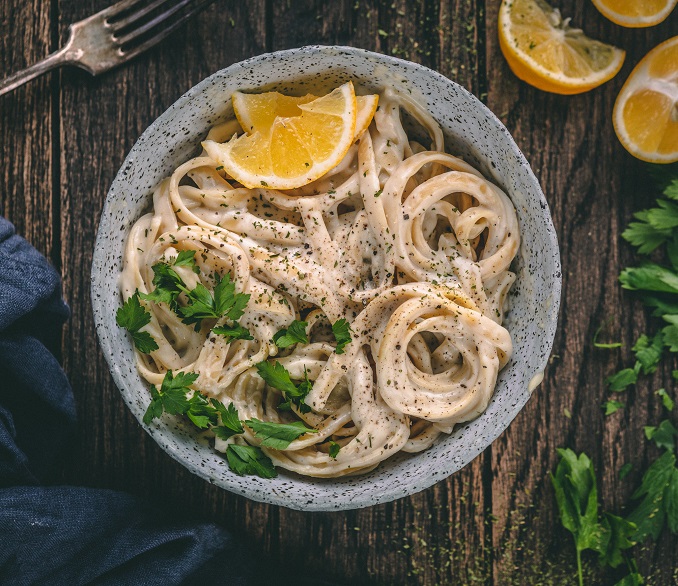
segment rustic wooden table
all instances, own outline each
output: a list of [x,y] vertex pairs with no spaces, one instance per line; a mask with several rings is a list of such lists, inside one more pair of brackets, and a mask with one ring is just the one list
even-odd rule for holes
[[[560,8],[591,35],[625,48],[629,53],[622,72],[605,86],[581,96],[563,97],[540,92],[514,78],[499,51],[496,29],[499,0],[345,1],[295,0],[220,0],[162,44],[128,65],[95,79],[72,68],[39,79],[0,100],[0,212],[62,272],[65,296],[73,313],[60,342],[62,361],[73,385],[79,409],[80,429],[77,447],[63,482],[127,490],[221,522],[244,538],[271,563],[302,570],[306,576],[324,575],[341,584],[574,584],[575,558],[570,535],[560,526],[549,476],[556,463],[557,446],[587,451],[596,466],[601,500],[608,510],[621,512],[653,451],[643,437],[643,425],[659,421],[661,406],[652,391],[670,383],[670,364],[626,394],[627,409],[607,418],[601,413],[605,376],[630,362],[630,346],[648,326],[648,313],[616,283],[620,267],[632,260],[633,252],[619,237],[632,214],[654,198],[645,168],[620,147],[610,122],[614,99],[631,68],[652,46],[676,33],[677,15],[650,29],[622,29],[603,18],[589,1],[562,0]],[[141,429],[120,399],[98,347],[89,299],[89,271],[99,215],[109,186],[128,150],[146,127],[190,87],[214,71],[259,53],[316,43],[352,45],[420,62],[459,82],[483,100],[505,123],[540,179],[557,227],[563,266],[563,292],[559,330],[545,381],[505,433],[470,465],[444,482],[409,498],[364,510],[328,514],[307,514],[255,503],[228,493],[193,476],[163,452]],[[3,0],[0,4],[0,71],[4,75],[31,63],[58,47],[68,24],[103,8],[109,0]],[[677,584],[678,540],[665,533],[658,544],[636,549],[641,571],[658,585]],[[609,317],[609,335],[624,342],[626,350],[599,350],[592,346],[594,331]],[[623,573],[600,575],[594,557],[585,557],[596,583],[613,584]],[[618,469],[628,461],[635,467],[625,480],[618,480]]]

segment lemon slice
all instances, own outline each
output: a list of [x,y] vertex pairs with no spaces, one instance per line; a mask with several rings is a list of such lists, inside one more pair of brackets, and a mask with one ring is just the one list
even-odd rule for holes
[[321,177],[339,163],[353,143],[356,121],[357,103],[352,83],[348,82],[324,96],[305,103],[292,104],[291,109],[298,108],[301,113],[291,116],[276,116],[269,128],[258,130],[252,121],[253,133],[235,137],[228,142],[222,144],[207,140],[202,143],[209,156],[223,166],[227,173],[248,188],[267,187],[278,189],[291,189],[303,186]]
[[[278,92],[268,92],[260,94],[248,94],[240,92],[236,92],[231,96],[235,114],[244,131],[251,133],[257,130],[263,132],[270,128],[277,117],[291,117],[301,115],[302,111],[300,105],[305,104],[317,99],[317,95],[309,94],[300,97],[292,96],[287,96]],[[358,139],[369,126],[377,109],[379,96],[376,94],[363,96],[356,96],[357,107],[356,126],[354,133],[354,140]]]
[[235,114],[244,131],[250,133],[270,129],[277,117],[293,117],[300,116],[303,112],[299,106],[319,98],[311,93],[301,97],[287,96],[278,92],[267,92],[259,94],[248,94],[240,92],[234,92],[232,96],[232,102]]
[[650,51],[636,66],[625,83],[616,100],[613,112],[613,121],[616,134],[623,145],[632,155],[645,161],[657,163],[669,163],[678,161],[678,35],[662,43]]
[[678,0],[593,0],[593,3],[600,12],[610,20],[619,25],[631,28],[649,27],[660,23],[666,19],[676,6]]
[[510,67],[519,78],[542,90],[562,94],[576,94],[591,90],[614,77],[623,64],[625,52],[615,47],[587,37],[580,29],[570,27],[568,19],[562,19],[559,10],[553,8],[543,0],[503,0],[500,9],[498,22],[500,47]]

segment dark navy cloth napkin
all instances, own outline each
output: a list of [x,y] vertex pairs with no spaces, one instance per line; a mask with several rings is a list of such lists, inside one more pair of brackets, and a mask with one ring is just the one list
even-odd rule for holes
[[43,487],[39,482],[64,465],[69,440],[74,431],[76,420],[73,394],[65,374],[45,344],[69,316],[69,311],[61,298],[59,276],[42,255],[15,233],[12,225],[0,215],[0,584],[23,585],[37,584],[78,586],[84,584],[138,585],[211,584],[256,584],[260,579],[252,575],[249,555],[226,530],[213,524],[177,521],[136,498],[121,492],[73,487]]

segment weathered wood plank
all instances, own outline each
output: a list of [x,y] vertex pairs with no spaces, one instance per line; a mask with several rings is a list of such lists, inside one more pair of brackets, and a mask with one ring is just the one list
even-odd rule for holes
[[[53,124],[52,75],[46,75],[0,98],[0,127],[2,162],[0,173],[0,213],[14,223],[18,232],[27,238],[37,249],[53,259],[54,247],[52,187],[54,164],[52,153]],[[37,0],[28,0],[24,2],[0,2],[0,74],[4,77],[41,59],[50,52],[52,44],[52,29],[50,25],[50,3]]]
[[[561,11],[589,34],[630,50],[622,74],[604,86],[581,96],[565,97],[546,94],[524,84],[512,75],[499,50],[496,32],[498,3],[488,3],[486,16],[488,105],[500,116],[531,163],[549,201],[559,238],[563,267],[563,292],[560,323],[555,343],[553,358],[544,382],[513,423],[492,447],[492,506],[496,520],[492,537],[495,549],[494,578],[496,584],[531,583],[540,576],[544,583],[573,583],[575,568],[571,537],[560,525],[549,476],[557,461],[556,448],[567,446],[590,455],[597,471],[601,499],[605,509],[619,514],[641,474],[623,482],[618,479],[619,468],[630,460],[638,470],[644,469],[653,450],[643,439],[642,426],[658,421],[660,408],[647,383],[626,393],[627,409],[605,418],[600,406],[607,399],[604,378],[630,362],[630,349],[640,333],[648,330],[647,314],[620,289],[617,279],[620,269],[633,257],[620,236],[633,211],[642,206],[646,172],[621,148],[612,129],[611,114],[615,97],[634,63],[651,47],[670,35],[655,31],[620,30],[600,15],[590,3],[560,2]],[[661,546],[638,553],[644,575],[654,572],[657,583],[670,583],[677,553],[675,540],[664,537]],[[596,349],[593,345],[594,332],[610,318],[605,335],[624,342],[625,352]],[[594,557],[585,557],[597,583],[611,584],[624,575],[624,570],[600,576]]]

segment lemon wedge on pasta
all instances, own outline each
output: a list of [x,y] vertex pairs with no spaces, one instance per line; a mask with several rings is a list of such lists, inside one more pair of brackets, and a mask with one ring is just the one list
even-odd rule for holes
[[[235,116],[245,132],[263,131],[271,128],[277,117],[291,117],[300,116],[303,111],[299,106],[317,100],[318,96],[307,94],[303,96],[288,96],[275,91],[256,94],[249,94],[241,92],[234,92],[232,99]],[[379,97],[377,93],[363,96],[356,96],[357,111],[356,116],[356,127],[354,133],[354,140],[358,139],[369,126],[377,109]]]
[[[292,189],[301,187],[323,176],[340,162],[353,143],[356,129],[357,105],[353,84],[348,82],[326,95],[304,103],[291,100],[278,100],[282,112],[289,115],[275,116],[271,123],[269,114],[249,120],[240,108],[241,125],[251,127],[247,133],[222,144],[207,140],[203,142],[203,146],[210,157],[225,169],[226,173],[248,188],[265,187],[276,189]],[[259,129],[256,122],[263,124]]]

